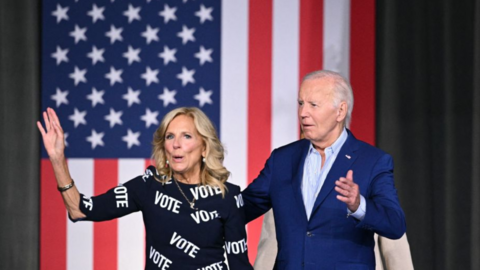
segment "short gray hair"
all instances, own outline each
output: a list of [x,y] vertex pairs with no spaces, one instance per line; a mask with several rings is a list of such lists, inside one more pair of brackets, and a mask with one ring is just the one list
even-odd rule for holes
[[333,100],[334,106],[338,107],[341,102],[346,101],[348,109],[345,121],[345,125],[348,129],[350,127],[352,111],[353,111],[354,100],[352,88],[349,82],[343,76],[336,72],[327,70],[318,70],[320,71],[315,71],[308,74],[303,77],[302,82],[309,80],[319,79],[326,78],[330,78],[334,80],[334,87]]

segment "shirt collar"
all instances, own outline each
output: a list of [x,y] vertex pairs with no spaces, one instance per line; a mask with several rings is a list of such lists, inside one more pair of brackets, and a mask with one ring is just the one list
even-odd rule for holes
[[[348,137],[348,134],[345,127],[343,130],[341,134],[333,144],[325,149],[325,152],[331,152],[330,154],[338,153]],[[312,143],[311,142],[309,148],[308,153],[311,154],[317,152],[318,152],[314,147]]]

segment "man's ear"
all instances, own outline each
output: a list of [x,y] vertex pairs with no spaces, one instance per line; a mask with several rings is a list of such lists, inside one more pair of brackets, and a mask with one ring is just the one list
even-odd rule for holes
[[348,109],[348,106],[346,102],[344,101],[340,103],[337,110],[337,121],[340,122],[344,121],[346,117]]

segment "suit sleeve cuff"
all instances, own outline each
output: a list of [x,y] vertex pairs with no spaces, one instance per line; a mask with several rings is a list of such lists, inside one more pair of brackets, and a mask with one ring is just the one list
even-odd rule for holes
[[358,209],[354,212],[351,212],[347,207],[348,216],[352,216],[356,219],[362,221],[365,216],[366,212],[366,203],[365,199],[361,194],[360,197],[360,204]]

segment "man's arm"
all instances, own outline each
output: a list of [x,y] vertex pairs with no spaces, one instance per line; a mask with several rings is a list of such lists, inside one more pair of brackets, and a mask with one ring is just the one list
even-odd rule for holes
[[242,192],[242,196],[245,204],[245,208],[246,220],[247,223],[255,219],[264,214],[271,209],[270,192],[270,187],[273,171],[272,173],[274,158],[275,150],[266,162],[264,167],[257,178],[244,190]]

